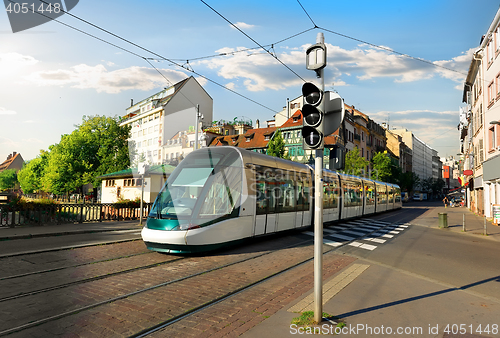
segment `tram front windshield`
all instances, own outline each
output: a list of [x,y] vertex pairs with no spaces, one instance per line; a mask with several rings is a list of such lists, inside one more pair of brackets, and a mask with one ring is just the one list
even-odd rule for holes
[[149,216],[153,218],[166,219],[190,219],[194,218],[205,219],[212,219],[231,214],[239,205],[242,185],[242,163],[239,154],[235,150],[221,149],[202,149],[187,156],[169,178],[157,198]]

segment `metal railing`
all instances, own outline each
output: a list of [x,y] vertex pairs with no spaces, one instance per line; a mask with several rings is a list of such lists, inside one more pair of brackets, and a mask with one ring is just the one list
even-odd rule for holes
[[[0,226],[14,227],[24,225],[38,225],[53,224],[76,223],[93,222],[129,220],[140,219],[140,207],[123,207],[114,205],[110,203],[82,203],[80,204],[59,204],[40,206],[36,206],[29,208],[13,207],[5,205],[0,205]],[[147,217],[152,207],[152,203],[144,203],[142,211],[143,218]]]

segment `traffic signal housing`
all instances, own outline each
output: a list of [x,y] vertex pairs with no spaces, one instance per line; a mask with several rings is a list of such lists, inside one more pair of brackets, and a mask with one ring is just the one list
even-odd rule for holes
[[304,103],[302,108],[303,126],[302,131],[303,145],[304,149],[310,150],[313,149],[323,149],[324,145],[324,138],[323,127],[324,113],[321,109],[324,93],[318,87],[311,83],[305,83],[302,87],[302,91]]
[[303,98],[304,102],[302,110],[303,120],[302,136],[303,140],[303,147],[308,150],[315,149],[324,149],[324,137],[334,133],[340,126],[344,118],[345,111],[343,99],[336,93],[328,91],[324,92],[312,83],[305,83],[302,88]]

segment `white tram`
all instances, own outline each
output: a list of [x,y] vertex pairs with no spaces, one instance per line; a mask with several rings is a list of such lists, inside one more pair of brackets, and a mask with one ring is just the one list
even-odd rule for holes
[[[308,165],[281,159],[234,147],[214,147],[200,149],[188,154],[170,176],[157,197],[142,231],[142,237],[148,249],[161,252],[182,253],[190,253],[207,251],[234,244],[243,240],[287,230],[309,227],[313,224],[314,208],[314,168]],[[396,185],[371,180],[323,169],[324,185],[324,197],[323,202],[324,222],[332,222],[386,211],[402,207],[400,188]]]

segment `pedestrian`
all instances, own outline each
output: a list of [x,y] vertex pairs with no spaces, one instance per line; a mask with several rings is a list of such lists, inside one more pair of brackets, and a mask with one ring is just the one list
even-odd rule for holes
[[445,208],[446,208],[449,201],[448,200],[446,195],[443,200]]

